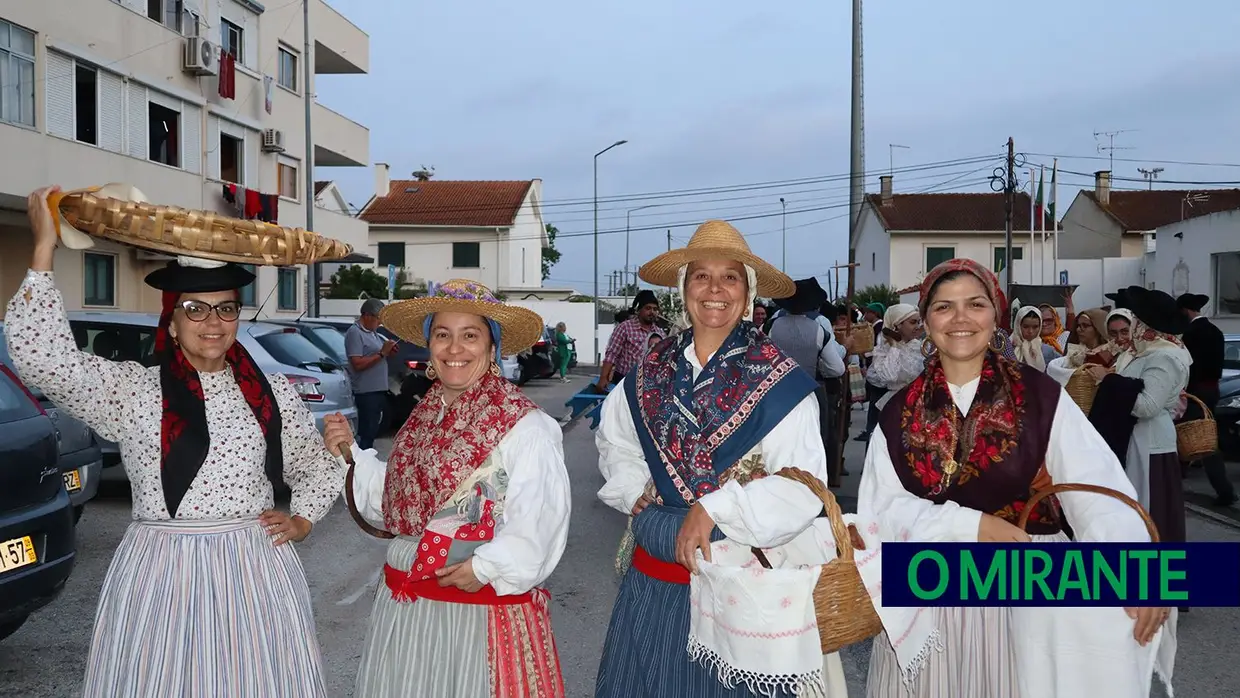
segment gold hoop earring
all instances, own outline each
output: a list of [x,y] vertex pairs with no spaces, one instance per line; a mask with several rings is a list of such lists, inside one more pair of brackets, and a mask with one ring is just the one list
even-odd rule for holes
[[435,369],[433,364],[428,362],[427,367],[425,371],[425,375],[428,380],[433,381],[437,378],[437,373]]
[[921,352],[924,358],[928,359],[934,356],[937,351],[937,347],[931,339],[927,337],[923,342],[921,346]]
[[502,371],[499,365],[493,361],[491,362],[489,370],[490,374],[496,377],[502,377]]
[[1003,353],[1004,345],[1003,337],[997,329],[992,335],[992,339],[990,343],[990,348],[996,353]]

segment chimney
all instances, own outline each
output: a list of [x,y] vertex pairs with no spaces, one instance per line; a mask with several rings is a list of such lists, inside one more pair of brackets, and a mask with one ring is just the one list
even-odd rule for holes
[[383,197],[388,195],[390,188],[390,168],[388,164],[384,163],[376,163],[375,168],[375,197]]
[[884,176],[880,176],[880,195],[882,204],[886,205],[891,203],[893,195],[893,175],[886,175]]
[[1104,204],[1108,204],[1111,185],[1111,171],[1099,171],[1095,173],[1095,194],[1099,203]]

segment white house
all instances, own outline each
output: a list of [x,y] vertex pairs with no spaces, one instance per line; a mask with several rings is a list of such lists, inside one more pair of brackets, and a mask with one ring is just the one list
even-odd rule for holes
[[[893,193],[892,176],[882,176],[879,194],[868,194],[864,201],[853,247],[856,252],[855,286],[858,290],[883,283],[899,290],[918,284],[929,270],[944,261],[958,257],[974,259],[997,272],[1003,271],[1006,252],[1006,219],[1004,193]],[[1016,193],[1013,211],[1013,259],[1025,259],[1028,251],[1034,249],[1030,239],[1031,200],[1027,193]],[[916,302],[911,295],[905,295],[904,302]],[[1048,216],[1046,223],[1048,230],[1054,227]]]
[[542,210],[542,183],[540,179],[513,181],[463,181],[423,179],[390,180],[388,164],[376,164],[376,195],[363,208],[360,218],[369,224],[369,250],[382,274],[391,265],[404,272],[408,281],[442,281],[452,278],[468,278],[484,284],[512,299],[561,300],[572,293],[571,289],[546,289],[542,283],[542,248],[548,244]]
[[[369,37],[321,0],[309,0],[312,56],[303,55],[303,3],[281,3],[268,8],[253,0],[76,0],[71,3],[8,2],[0,4],[0,144],[5,166],[0,168],[0,297],[9,298],[22,279],[31,253],[31,236],[25,211],[28,192],[51,182],[69,189],[119,182],[135,185],[154,203],[239,215],[225,199],[224,189],[231,184],[262,194],[277,210],[276,223],[304,228],[307,217],[307,181],[314,167],[365,166],[369,163],[369,130],[316,102],[312,109],[313,162],[303,162],[306,140],[303,95],[315,89],[313,75],[368,73]],[[159,311],[159,294],[142,283],[145,275],[169,258],[102,242],[88,251],[59,250],[56,257],[57,279],[69,308]],[[296,315],[305,307],[306,269],[262,267],[256,283],[242,292],[247,303],[264,302],[264,315]],[[315,210],[315,230],[365,251],[365,223],[333,211]],[[236,59],[233,93],[221,89],[221,53]],[[312,67],[311,85],[304,84],[306,60]]]
[[1205,294],[1211,298],[1204,311],[1224,332],[1240,333],[1240,201],[1230,210],[1217,212],[1162,226],[1155,230],[1156,247],[1154,268],[1148,276],[1154,287],[1175,295],[1188,292]]

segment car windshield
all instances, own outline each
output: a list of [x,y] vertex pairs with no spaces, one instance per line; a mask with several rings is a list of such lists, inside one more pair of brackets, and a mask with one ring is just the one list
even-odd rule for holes
[[32,417],[38,415],[38,408],[24,392],[21,386],[15,383],[10,374],[11,369],[6,368],[0,370],[0,422],[9,422]]
[[312,327],[309,331],[311,341],[319,347],[327,352],[339,362],[343,364],[348,360],[345,347],[344,335],[334,328],[328,327]]
[[287,332],[273,332],[257,336],[258,343],[277,361],[286,365],[302,367],[318,365],[326,363],[335,365],[336,361],[328,356],[323,350],[299,333],[291,330]]
[[1226,339],[1224,347],[1224,369],[1240,370],[1240,337],[1230,338]]

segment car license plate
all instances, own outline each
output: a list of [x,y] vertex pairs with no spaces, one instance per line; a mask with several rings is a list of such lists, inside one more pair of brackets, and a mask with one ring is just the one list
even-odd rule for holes
[[82,488],[79,469],[64,473],[62,475],[65,488],[69,493],[77,492]]
[[0,543],[0,572],[5,572],[36,563],[37,559],[31,536],[25,536]]

